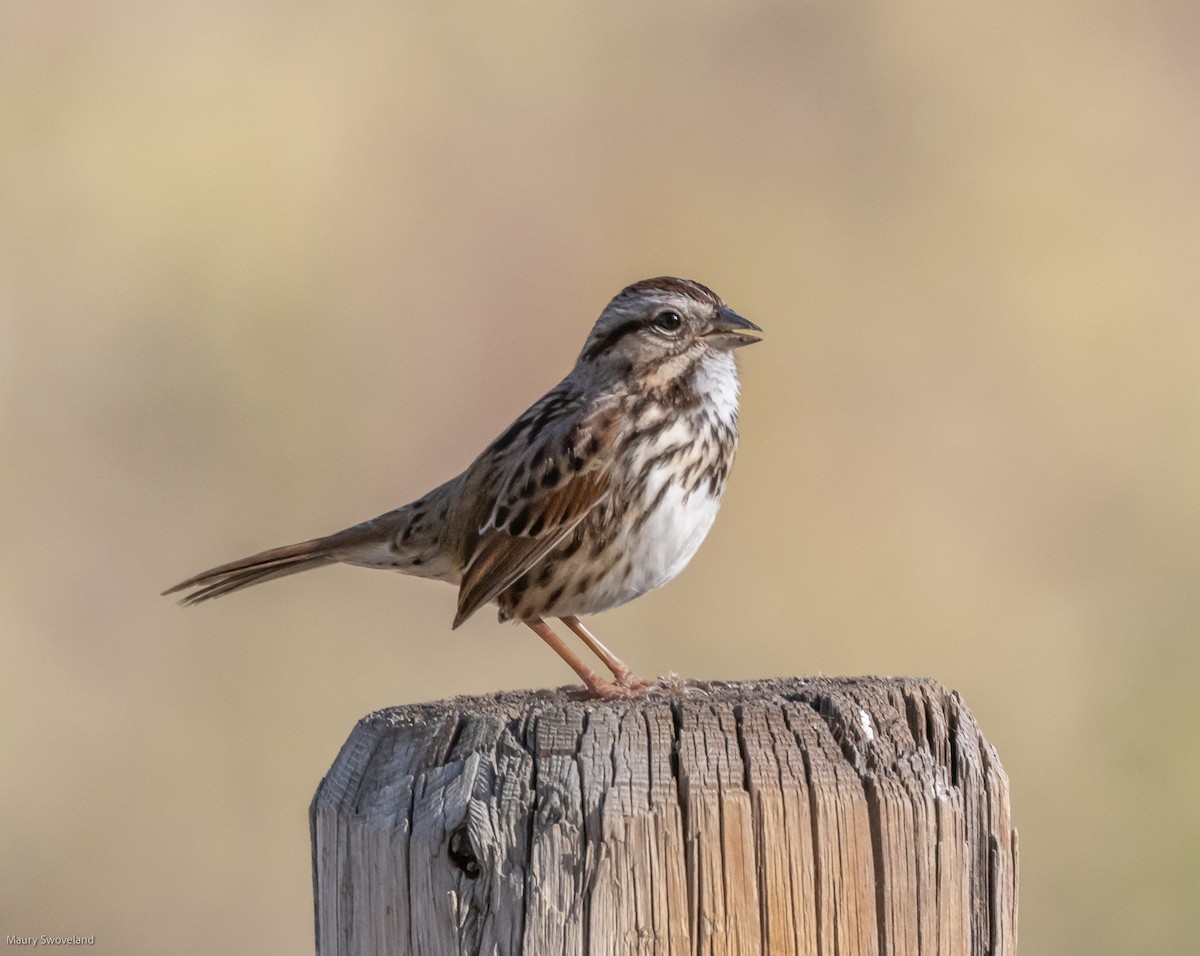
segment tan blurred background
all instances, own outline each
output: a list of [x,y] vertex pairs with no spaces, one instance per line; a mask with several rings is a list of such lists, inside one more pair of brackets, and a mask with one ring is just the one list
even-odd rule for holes
[[670,587],[597,621],[598,632],[640,670],[728,678],[819,673],[932,675],[963,692],[1010,771],[1021,844],[1023,954],[1191,953],[1200,930],[1200,388],[1200,6],[1185,2],[1016,3],[983,15],[978,5],[870,3],[473,5],[378,3],[59,4],[6,0],[0,24],[0,934],[94,933],[96,954],[302,953],[312,950],[307,801],[355,720],[372,708],[467,692],[563,683],[572,675],[530,634],[481,614],[452,635],[453,592],[438,584],[333,568],[184,612],[157,592],[189,573],[257,549],[333,530],[408,501],[456,470],[569,368],[598,310],[625,282],[665,272],[699,278],[766,329],[768,341],[743,353],[743,447],[718,524],[689,571]]

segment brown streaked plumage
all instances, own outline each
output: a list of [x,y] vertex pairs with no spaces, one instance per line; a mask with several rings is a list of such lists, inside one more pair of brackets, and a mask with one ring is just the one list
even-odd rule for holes
[[[689,280],[661,277],[636,282],[614,297],[595,324],[571,373],[503,432],[465,471],[408,505],[332,535],[268,551],[203,572],[164,592],[189,591],[181,603],[192,604],[303,570],[337,562],[395,570],[459,585],[455,628],[486,603],[497,603],[501,620],[518,619],[529,625],[565,659],[595,695],[630,693],[646,685],[584,627],[577,617],[614,607],[670,580],[688,563],[714,519],[737,446],[737,374],[731,351],[758,340],[758,327],[729,310],[710,289]],[[601,679],[548,628],[547,617],[560,617],[613,672],[616,684]]]

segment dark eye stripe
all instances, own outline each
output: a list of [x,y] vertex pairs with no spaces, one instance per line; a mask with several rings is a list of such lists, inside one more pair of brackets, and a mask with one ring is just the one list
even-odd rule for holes
[[609,350],[624,336],[643,327],[647,321],[643,319],[633,319],[620,324],[609,331],[585,351],[583,358],[589,361]]
[[[620,324],[612,329],[599,339],[583,353],[583,360],[591,361],[611,348],[629,333],[657,324],[665,313],[659,313],[654,316],[646,318],[629,320]],[[678,314],[673,312],[669,314]]]

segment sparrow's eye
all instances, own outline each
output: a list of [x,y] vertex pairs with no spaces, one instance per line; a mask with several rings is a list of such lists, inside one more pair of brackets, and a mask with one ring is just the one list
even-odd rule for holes
[[673,334],[679,331],[682,324],[682,319],[678,314],[672,311],[664,311],[655,317],[654,324],[654,328],[658,331],[668,334]]

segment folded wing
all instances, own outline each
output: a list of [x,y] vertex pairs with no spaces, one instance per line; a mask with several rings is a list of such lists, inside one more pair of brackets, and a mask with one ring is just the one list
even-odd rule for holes
[[507,455],[501,460],[512,463],[507,470],[500,470],[491,486],[499,489],[487,510],[461,581],[455,627],[506,589],[567,537],[588,514],[608,497],[610,483],[607,450],[611,437],[606,423],[614,420],[601,409],[575,410],[564,404],[561,415],[531,415],[527,430],[517,437],[535,448],[531,454]]

